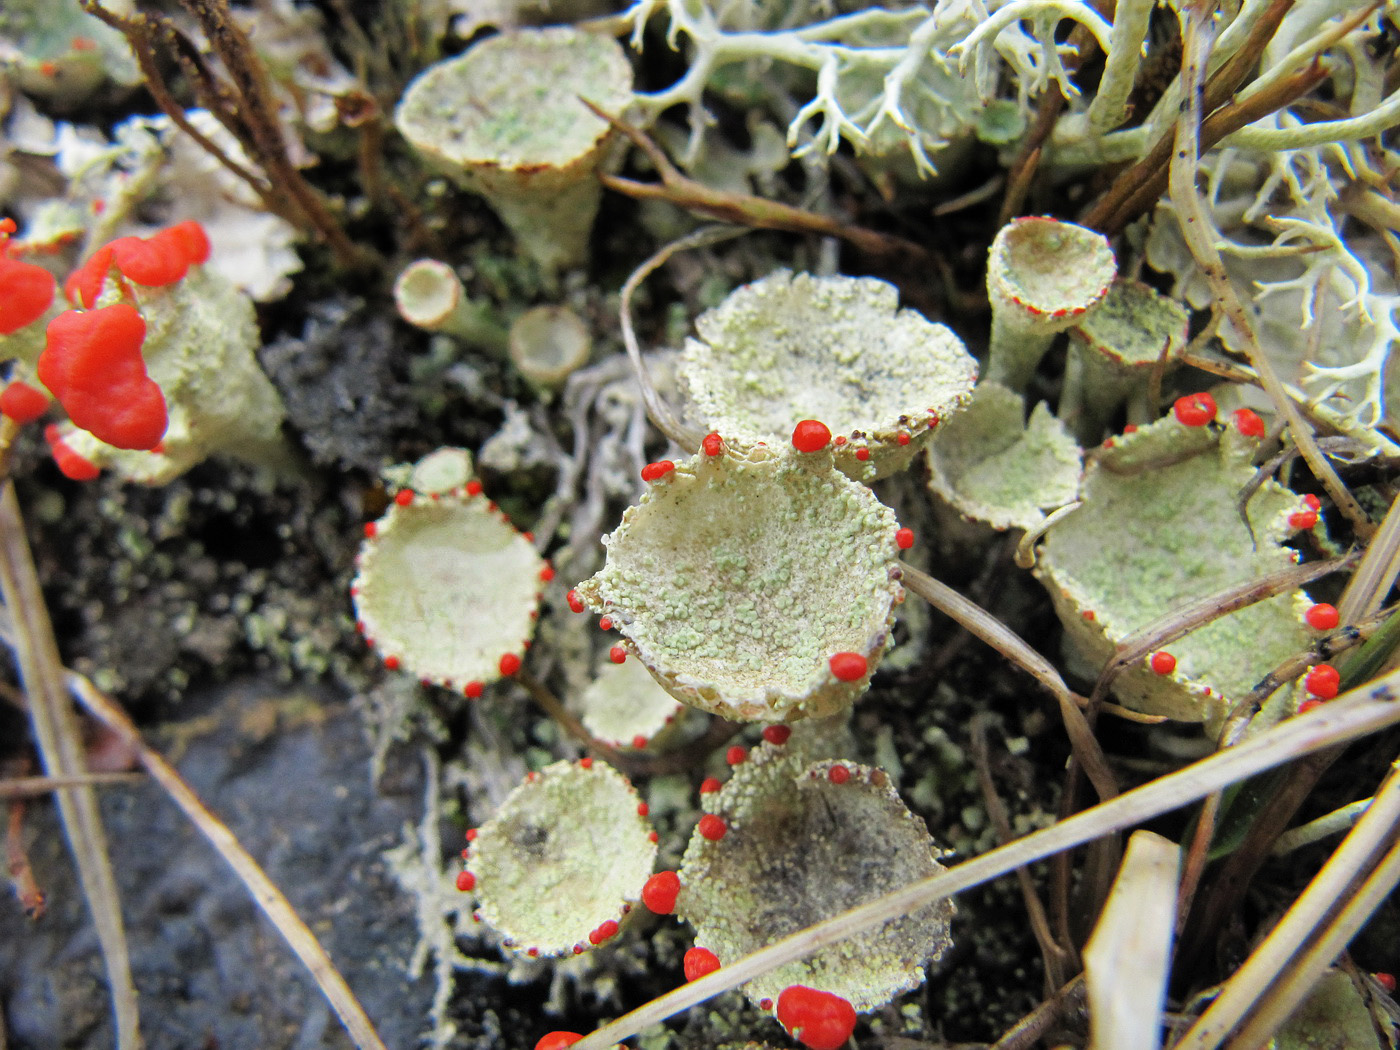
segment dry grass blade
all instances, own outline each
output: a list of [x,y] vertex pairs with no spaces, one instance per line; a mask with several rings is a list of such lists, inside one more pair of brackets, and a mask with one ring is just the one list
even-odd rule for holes
[[644,1005],[574,1044],[577,1050],[601,1050],[672,1015],[820,949],[942,898],[954,895],[1027,865],[1189,804],[1221,788],[1320,749],[1338,745],[1400,723],[1400,672],[1395,672],[1322,706],[1272,727],[1236,747],[1211,756],[1023,838],[792,935]]
[[37,797],[62,788],[86,785],[118,784],[139,782],[142,778],[137,774],[115,772],[111,773],[92,773],[73,776],[42,776],[14,778],[0,781],[0,800]]
[[1348,623],[1367,618],[1378,610],[1400,574],[1400,497],[1393,500],[1381,524],[1343,593],[1338,605],[1339,615]]
[[[1273,1017],[1280,1002],[1288,1005],[1272,1024],[1281,1023],[1305,994],[1312,980],[1291,980],[1287,997],[1277,982],[1280,975],[1335,908],[1337,901],[1351,895],[1358,877],[1375,863],[1377,855],[1388,847],[1393,858],[1397,828],[1400,824],[1400,767],[1394,766],[1366,812],[1276,927],[1229,980],[1209,1008],[1174,1046],[1173,1050],[1213,1050],[1266,996],[1275,1006],[1249,1025],[1259,1036],[1254,1042],[1234,1041],[1247,1046],[1262,1045],[1270,1037],[1262,1022]],[[1343,940],[1327,953],[1315,971],[1305,968],[1314,981],[1347,942]],[[1317,956],[1316,947],[1305,958]]]
[[117,735],[137,754],[138,761],[209,841],[240,878],[256,902],[313,977],[358,1050],[388,1050],[346,982],[316,938],[284,896],[229,829],[210,812],[171,764],[146,744],[126,713],[82,676],[69,671],[66,684],[86,709]]
[[[64,689],[62,664],[27,540],[12,482],[6,481],[0,493],[0,592],[12,623],[14,650],[28,697],[30,718],[46,774],[56,777],[78,777],[86,773],[79,722]],[[119,899],[96,798],[92,785],[74,785],[56,790],[62,821],[103,954],[110,988],[119,1050],[140,1050],[139,1017]]]
[[1130,837],[1118,875],[1099,920],[1083,952],[1092,1026],[1090,1050],[1157,1050],[1161,1040],[1162,1016],[1174,929],[1180,850],[1176,844],[1149,831],[1137,831]]
[[1081,763],[1101,800],[1119,794],[1116,779],[1087,721],[1075,701],[1075,697],[1052,664],[1007,627],[976,604],[927,574],[907,564],[901,564],[905,586],[1031,675],[1056,697],[1077,760]]

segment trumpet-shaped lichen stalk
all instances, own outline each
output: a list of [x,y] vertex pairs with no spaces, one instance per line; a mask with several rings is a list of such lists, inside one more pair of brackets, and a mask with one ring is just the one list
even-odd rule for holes
[[990,249],[986,282],[993,314],[989,363],[984,377],[1023,393],[1055,335],[1076,324],[1104,299],[1116,275],[1116,263],[1106,238],[1093,230],[1046,217],[1030,217],[1013,220],[999,231]]
[[632,71],[620,45],[611,38],[565,26],[504,32],[475,44],[463,54],[430,67],[409,85],[394,116],[399,130],[413,146],[487,200],[521,245],[547,271],[581,264],[602,194],[595,175],[603,164],[612,133],[608,123],[583,106],[582,97],[609,113],[621,113],[632,100]]

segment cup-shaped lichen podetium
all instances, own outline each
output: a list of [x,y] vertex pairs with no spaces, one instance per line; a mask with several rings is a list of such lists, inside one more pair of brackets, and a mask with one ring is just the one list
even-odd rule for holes
[[1116,274],[1116,262],[1106,238],[1094,230],[1046,217],[1024,217],[1007,224],[995,236],[988,258],[987,285],[993,316],[987,378],[1023,393],[1055,335],[1076,324],[1104,299]]
[[[1270,479],[1257,487],[1247,503],[1248,527],[1241,518],[1239,499],[1256,475],[1252,459],[1258,443],[1228,426],[1217,432],[1205,425],[1186,425],[1170,415],[1098,449],[1087,468],[1081,491],[1082,505],[1046,530],[1035,573],[1048,590],[1065,631],[1066,658],[1073,673],[1091,682],[1125,639],[1165,615],[1212,594],[1289,568],[1296,555],[1282,543],[1297,531],[1317,524],[1299,497]],[[1213,620],[1170,643],[1166,665],[1144,659],[1115,678],[1111,689],[1124,705],[1146,713],[1186,721],[1203,721],[1213,733],[1234,703],[1283,662],[1308,648],[1313,640],[1299,613],[1307,598],[1300,592],[1275,595]],[[1272,719],[1292,702],[1288,689],[1276,693],[1265,716]]]
[[967,401],[977,376],[976,363],[949,328],[931,323],[913,310],[899,308],[896,287],[873,278],[825,277],[779,271],[737,290],[695,322],[700,339],[687,339],[679,368],[699,418],[726,440],[786,444],[797,422],[816,419],[830,427],[837,467],[856,480],[870,481],[905,468],[936,426]]
[[[684,854],[675,912],[694,928],[696,944],[713,952],[723,966],[808,926],[943,870],[924,822],[909,812],[883,771],[839,760],[808,763],[769,743],[754,748],[721,790],[702,796],[706,810]],[[843,997],[858,1011],[870,1011],[924,982],[924,967],[950,947],[949,924],[955,907],[944,899],[786,965],[743,986],[744,993],[756,1004],[775,1003],[784,988],[797,983]]]
[[468,697],[477,698],[485,685],[517,670],[533,630],[542,588],[553,572],[526,539],[482,493],[478,481],[442,493],[400,488],[384,517],[366,526],[366,538],[357,559],[357,575],[351,590],[360,631],[390,667],[414,674],[424,682],[462,690]]
[[681,701],[731,719],[772,722],[827,715],[850,705],[864,690],[888,643],[895,603],[902,599],[895,516],[866,489],[834,469],[829,451],[798,453],[787,446],[726,447],[713,456],[703,453],[655,474],[653,486],[607,539],[606,566],[576,590],[594,611],[604,613],[664,688]]
[[1116,280],[1101,304],[1072,329],[1064,397],[1061,401],[1060,416],[1086,445],[1098,443],[1117,408],[1128,399],[1130,419],[1140,423],[1149,418],[1147,401],[1150,378],[1159,367],[1164,373],[1175,368],[1188,340],[1189,318],[1186,308],[1138,281]]
[[471,836],[465,869],[478,903],[474,915],[500,933],[507,948],[535,957],[579,953],[612,937],[652,873],[658,848],[644,805],[631,784],[614,768],[590,758],[574,762],[557,762],[531,775],[508,796],[494,817]]
[[608,123],[589,111],[579,99],[584,97],[608,113],[620,113],[632,100],[632,72],[621,46],[614,39],[564,26],[504,32],[473,45],[463,54],[429,67],[410,84],[394,116],[399,130],[415,148],[486,199],[528,253],[549,271],[582,263],[602,193],[596,177],[612,133]]

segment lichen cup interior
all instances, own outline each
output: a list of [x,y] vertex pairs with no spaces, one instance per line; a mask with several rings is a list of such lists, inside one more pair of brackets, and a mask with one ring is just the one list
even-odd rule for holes
[[725,447],[714,456],[703,453],[666,469],[608,538],[605,568],[577,586],[577,594],[596,612],[604,613],[660,683],[680,701],[737,720],[785,721],[829,714],[850,705],[863,690],[888,643],[895,603],[902,598],[895,516],[864,487],[834,469],[829,451],[803,454],[784,446]]

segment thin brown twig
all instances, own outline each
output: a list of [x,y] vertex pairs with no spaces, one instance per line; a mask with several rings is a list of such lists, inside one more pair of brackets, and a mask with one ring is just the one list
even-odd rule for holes
[[71,776],[37,776],[0,779],[0,800],[23,799],[42,796],[63,788],[84,785],[131,784],[142,782],[144,778],[141,774],[125,772],[95,772]]
[[[46,774],[56,776],[78,776],[86,772],[80,724],[64,689],[62,665],[11,480],[0,486],[0,591],[11,620],[14,649],[29,702],[30,721]],[[118,895],[95,793],[90,784],[60,788],[56,793],[59,811],[84,894],[94,921],[107,972],[119,1050],[138,1050],[141,1045],[138,1009]]]
[[920,245],[902,238],[885,234],[831,217],[753,195],[719,190],[689,178],[677,169],[657,144],[638,128],[604,111],[585,99],[580,99],[585,106],[631,140],[650,160],[661,179],[661,183],[646,183],[602,173],[598,178],[608,188],[636,199],[658,199],[723,222],[758,228],[840,238],[871,255],[904,257],[914,262],[929,264],[929,254]]
[[80,674],[68,671],[66,685],[86,710],[120,737],[130,747],[139,762],[237,874],[257,904],[311,974],[358,1050],[387,1050],[355,996],[315,936],[280,891],[225,824],[212,814],[173,766],[147,744],[125,711]]

